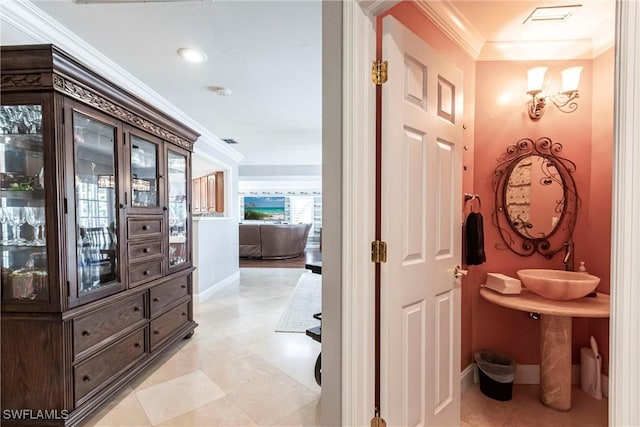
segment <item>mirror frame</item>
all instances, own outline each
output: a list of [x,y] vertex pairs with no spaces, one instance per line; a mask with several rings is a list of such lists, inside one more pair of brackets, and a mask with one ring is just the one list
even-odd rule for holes
[[[573,177],[576,167],[575,163],[559,155],[562,150],[562,144],[553,142],[549,137],[543,137],[536,140],[525,138],[518,140],[515,144],[508,146],[505,152],[497,159],[499,163],[494,172],[492,183],[495,196],[494,210],[492,216],[493,223],[497,228],[505,245],[499,243],[495,245],[497,249],[508,249],[519,256],[529,256],[538,253],[550,259],[558,252],[563,249],[566,243],[571,241],[577,218],[578,209],[581,203]],[[559,219],[551,232],[540,237],[536,237],[523,234],[518,227],[524,226],[510,218],[506,206],[506,192],[509,179],[516,165],[522,160],[532,156],[538,156],[543,158],[554,166],[558,172],[557,176],[549,176],[550,179],[563,185],[563,198],[558,205],[562,207]]]

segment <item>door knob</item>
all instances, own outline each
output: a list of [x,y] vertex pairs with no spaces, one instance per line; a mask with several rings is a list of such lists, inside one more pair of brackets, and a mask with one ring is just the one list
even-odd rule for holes
[[460,277],[465,276],[468,274],[468,270],[465,270],[463,269],[458,265],[457,264],[454,270],[454,277],[457,279],[462,278]]

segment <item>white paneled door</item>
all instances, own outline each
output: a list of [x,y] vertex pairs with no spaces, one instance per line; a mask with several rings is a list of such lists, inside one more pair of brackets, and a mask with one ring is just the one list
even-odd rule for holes
[[382,238],[388,245],[388,262],[381,265],[381,415],[390,426],[451,426],[460,424],[460,283],[454,276],[454,269],[461,259],[461,224],[462,72],[442,58],[422,40],[389,15],[383,19],[383,59],[388,61],[388,80],[382,87]]

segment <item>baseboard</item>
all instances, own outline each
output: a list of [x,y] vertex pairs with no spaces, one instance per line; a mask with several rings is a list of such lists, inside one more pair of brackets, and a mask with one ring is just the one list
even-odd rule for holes
[[[540,369],[539,365],[517,365],[514,381],[515,384],[540,384]],[[572,367],[572,384],[580,384],[580,365],[575,363]],[[470,370],[474,384],[478,382],[478,377],[475,371],[476,364],[472,364],[463,371],[462,375],[468,375],[467,370]],[[605,381],[603,377],[602,387],[605,388]],[[468,381],[464,377],[461,381]]]
[[460,377],[461,385],[460,389],[462,394],[474,384],[474,370],[475,364],[471,363],[461,372]]
[[[518,365],[516,369],[516,373],[514,381],[515,384],[540,384],[540,369],[539,365]],[[572,384],[580,384],[580,364],[574,364],[571,368],[571,374]]]
[[[539,365],[518,365],[516,369],[516,374],[514,380],[514,384],[539,384]],[[468,388],[479,381],[476,364],[472,363],[461,372],[461,394],[465,392]],[[576,385],[580,385],[580,365],[575,363],[572,367],[572,384]],[[608,375],[601,374],[601,385],[603,397],[608,399],[609,395]]]
[[194,295],[195,300],[200,303],[204,302],[212,297],[216,292],[229,285],[239,283],[240,277],[240,272],[238,271],[231,275],[219,281],[206,289],[202,292],[200,292]]

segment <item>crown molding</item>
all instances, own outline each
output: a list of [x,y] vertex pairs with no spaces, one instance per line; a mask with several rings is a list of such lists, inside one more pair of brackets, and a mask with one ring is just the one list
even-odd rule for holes
[[[414,0],[415,6],[446,35],[475,60],[480,61],[546,60],[558,60],[593,59],[614,46],[612,37],[607,35],[591,40],[575,40],[532,42],[494,42],[486,41],[482,35],[466,17],[456,8],[451,0],[434,1],[428,0]],[[379,11],[384,5],[385,0],[362,1],[369,6],[367,10]]]
[[141,81],[136,78],[122,67],[110,59],[30,2],[25,0],[2,1],[1,21],[12,26],[37,43],[52,44],[73,56],[82,63],[110,81],[144,100],[160,110],[201,134],[197,145],[205,144],[215,151],[234,161],[240,161],[245,156],[230,147],[218,137]]
[[475,60],[477,60],[485,43],[485,39],[479,32],[452,3],[450,0],[440,1],[418,0],[413,2],[419,10],[428,18],[446,35],[458,45],[469,55]]
[[367,16],[377,16],[382,14],[400,2],[399,0],[357,0],[358,6],[364,11]]

